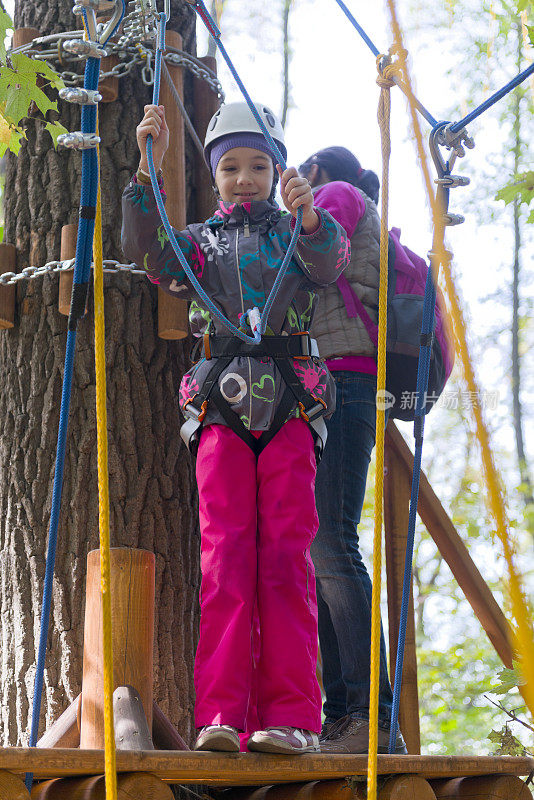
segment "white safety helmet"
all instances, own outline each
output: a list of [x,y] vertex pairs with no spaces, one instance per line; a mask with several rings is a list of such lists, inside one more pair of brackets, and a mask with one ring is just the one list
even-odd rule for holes
[[[246,102],[237,102],[222,105],[209,122],[204,144],[204,155],[209,166],[210,160],[210,150],[214,143],[222,137],[230,134],[241,133],[263,133]],[[285,160],[287,156],[287,150],[285,144],[284,131],[280,122],[269,107],[255,103],[255,106],[267,129],[278,146]]]

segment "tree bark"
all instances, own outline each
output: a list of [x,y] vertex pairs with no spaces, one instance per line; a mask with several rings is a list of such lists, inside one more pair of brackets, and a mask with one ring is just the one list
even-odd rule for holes
[[[525,452],[523,429],[523,415],[520,394],[521,390],[520,359],[520,264],[521,246],[520,208],[520,197],[515,197],[513,203],[514,243],[514,255],[512,289],[512,392],[513,422],[515,436],[517,457],[520,476],[520,492],[527,511],[525,521],[531,534],[534,535],[534,518],[533,514],[534,500],[532,482]],[[521,135],[521,110],[520,106],[523,89],[519,87],[514,90],[513,114],[514,156],[514,175],[520,173],[522,144]],[[519,18],[516,25],[517,41],[517,68],[521,70],[522,56],[522,31],[521,22]]]
[[[112,545],[151,549],[156,554],[156,607],[154,657],[154,697],[187,741],[191,740],[194,693],[192,671],[198,624],[199,541],[193,464],[179,437],[178,389],[181,376],[188,367],[190,342],[163,341],[157,337],[156,289],[143,277],[124,273],[105,275],[107,391]],[[68,320],[58,313],[58,273],[18,284],[16,327],[0,333],[0,420],[0,688],[3,699],[0,711],[0,741],[2,745],[27,744],[31,709]],[[88,314],[78,328],[52,608],[40,729],[41,734],[81,691],[85,573],[87,551],[98,546],[98,525],[93,304],[90,296]],[[81,155],[74,151],[55,151],[40,122],[27,120],[27,138],[18,157],[9,157],[5,191],[6,241],[17,245],[19,267],[41,264],[59,257],[61,226],[76,221],[80,199]],[[120,80],[118,101],[100,107],[104,258],[123,259],[120,249],[120,196],[139,160],[134,133],[145,103],[151,102],[151,88],[142,83],[139,69]],[[69,0],[46,3],[19,2],[15,9],[15,27],[34,26],[45,34],[76,28]],[[170,26],[184,37],[184,49],[194,52],[194,13],[184,3],[173,0]],[[80,108],[60,102],[61,121],[70,130],[80,129]],[[192,187],[193,154],[187,142],[187,186]],[[186,73],[186,102],[190,107],[191,79]],[[188,193],[188,208],[194,207],[193,192]]]

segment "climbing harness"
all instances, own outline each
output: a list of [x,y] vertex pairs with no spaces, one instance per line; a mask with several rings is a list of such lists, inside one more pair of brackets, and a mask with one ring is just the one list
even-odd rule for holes
[[[307,331],[286,335],[271,335],[263,337],[260,344],[248,344],[231,337],[215,335],[208,331],[201,341],[201,357],[214,363],[204,380],[202,389],[185,403],[183,413],[188,418],[181,429],[181,436],[189,448],[197,444],[201,427],[210,403],[215,406],[229,427],[247,444],[257,457],[278,432],[287,420],[296,401],[300,416],[309,424],[314,439],[316,458],[320,460],[327,435],[326,426],[323,416],[327,406],[322,399],[305,390],[295,371],[291,359],[302,359],[319,358],[317,344]],[[285,383],[285,389],[270,428],[257,439],[243,423],[223,396],[219,387],[219,377],[237,356],[272,359]]]
[[[252,336],[237,328],[214,304],[205,292],[187,261],[178,243],[165,211],[162,195],[158,183],[152,155],[152,135],[147,138],[147,157],[152,186],[156,202],[164,228],[177,258],[193,287],[205,304],[212,315],[216,319],[233,334],[244,342],[258,344],[266,330],[270,312],[282,281],[288,269],[300,235],[303,212],[302,206],[298,209],[296,221],[290,242],[261,315],[258,308],[248,309],[243,316],[244,323],[249,322]],[[267,129],[234,67],[220,39],[220,32],[202,2],[185,0],[192,5],[202,18],[224,57],[250,109],[279,164],[285,169],[286,163],[276,143]],[[162,57],[165,46],[165,29],[168,18],[167,12],[161,12],[159,20],[154,79],[153,104],[158,106]]]

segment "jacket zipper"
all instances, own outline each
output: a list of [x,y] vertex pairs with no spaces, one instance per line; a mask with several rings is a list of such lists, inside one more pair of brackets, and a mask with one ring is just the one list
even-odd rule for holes
[[250,236],[250,232],[249,219],[245,212],[244,214],[244,234],[245,238],[249,238]]

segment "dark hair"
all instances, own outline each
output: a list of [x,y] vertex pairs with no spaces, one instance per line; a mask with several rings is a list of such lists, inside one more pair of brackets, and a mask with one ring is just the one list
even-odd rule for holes
[[350,183],[363,191],[377,204],[378,200],[380,184],[378,177],[373,171],[363,169],[354,154],[345,147],[333,146],[318,151],[301,164],[298,170],[306,176],[314,164],[325,170],[332,181],[344,181]]

